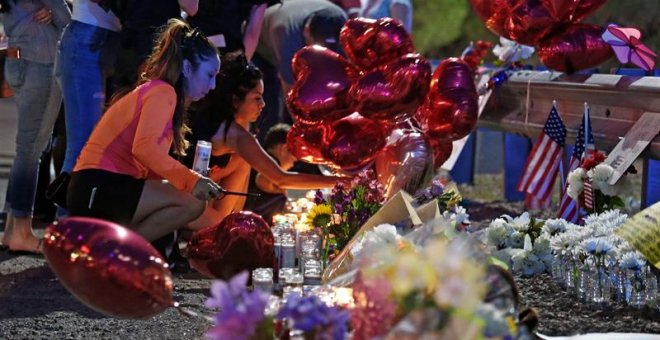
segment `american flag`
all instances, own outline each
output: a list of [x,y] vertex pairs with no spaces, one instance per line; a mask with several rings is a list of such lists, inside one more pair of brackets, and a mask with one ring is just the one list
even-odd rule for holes
[[[568,169],[564,175],[568,176],[569,173],[577,168],[581,162],[585,153],[585,150],[594,148],[594,139],[592,134],[588,108],[586,108],[583,117],[582,122],[579,128],[576,143],[573,149],[573,152],[569,162]],[[562,191],[560,206],[558,216],[559,217],[573,223],[577,223],[579,219],[579,206],[571,197],[567,195],[567,190],[568,184],[567,181]]]
[[542,131],[526,162],[523,174],[518,184],[517,190],[525,192],[534,196],[542,201],[546,201],[550,198],[562,155],[566,136],[566,129],[558,113],[554,104]]
[[593,209],[594,205],[594,197],[593,192],[592,183],[589,179],[584,182],[584,190],[583,188],[584,196],[584,202],[585,208],[589,209]]

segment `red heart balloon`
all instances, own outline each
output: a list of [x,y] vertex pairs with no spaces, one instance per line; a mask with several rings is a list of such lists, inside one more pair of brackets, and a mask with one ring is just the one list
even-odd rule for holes
[[366,73],[353,84],[349,91],[349,97],[355,110],[365,117],[372,119],[395,121],[402,121],[413,115],[428,92],[431,75],[431,67],[427,60],[418,54],[407,54],[394,62],[384,65],[373,71]]
[[436,70],[433,75],[427,99],[417,112],[416,117],[422,129],[429,138],[450,141],[462,138],[470,133],[476,126],[478,115],[478,97],[473,78],[474,74],[467,63],[457,58],[450,58],[443,61]]
[[541,40],[546,39],[565,24],[578,22],[595,11],[607,1],[605,0],[469,0],[474,9],[488,28],[495,33],[522,44],[537,45]]
[[434,167],[437,168],[443,165],[447,159],[451,156],[453,148],[453,142],[448,141],[444,141],[429,139],[429,142],[433,149]]
[[44,238],[44,255],[49,265],[64,286],[77,298],[91,308],[104,314],[122,318],[147,318],[157,314],[167,308],[175,305],[172,295],[173,285],[171,274],[159,252],[138,234],[117,224],[108,221],[92,218],[70,217],[48,226]]
[[295,54],[292,61],[293,72],[296,80],[287,97],[287,104],[290,112],[296,119],[307,124],[318,124],[323,122],[334,121],[353,112],[347,101],[347,94],[353,80],[357,76],[357,72],[349,62],[338,54],[326,48],[314,45],[305,47]]
[[356,113],[355,113],[332,124],[332,126],[328,131],[328,143],[323,152],[325,158],[343,168],[355,168],[360,167],[371,161],[375,157],[377,152],[385,145],[387,135],[390,131],[385,131],[381,125],[375,121],[366,118]]
[[613,52],[611,46],[604,41],[601,36],[605,28],[596,25],[584,24],[570,24],[565,27],[563,31],[556,33],[541,42],[538,49],[538,54],[542,63],[548,67],[554,70],[570,73],[598,65],[605,61],[613,56]]
[[191,266],[207,277],[227,280],[242,271],[265,267],[277,268],[277,263],[274,256],[274,238],[269,226],[260,215],[247,211],[231,213],[218,225],[202,229],[194,233],[188,245],[189,253],[188,258]]
[[608,0],[540,0],[542,4],[546,7],[555,20],[565,22],[578,22],[595,11],[603,5]]
[[414,48],[412,40],[409,35],[400,23],[393,19],[389,18],[384,18],[376,20],[361,18],[354,18],[348,20],[340,32],[340,43],[348,58],[356,64],[363,71],[371,71],[382,65],[392,62],[409,53],[414,53]]
[[506,20],[505,25],[506,37],[519,43],[527,45],[535,45],[541,39],[545,37],[554,30],[560,22],[553,19],[547,8],[542,5],[539,1],[522,1],[517,5],[512,7],[509,18]]
[[320,164],[325,164],[332,163],[323,158],[322,150],[327,144],[328,126],[324,124],[314,125],[307,125],[297,122],[292,126],[287,135],[287,145],[290,151],[296,158],[309,163]]
[[506,37],[511,39],[508,32],[505,28],[505,26],[510,18],[513,7],[524,1],[525,0],[469,0],[470,3],[475,11],[479,16],[486,26],[489,29],[497,35]]
[[408,131],[395,131],[396,134],[402,134],[394,142],[386,145],[377,155],[375,159],[375,166],[378,180],[384,187],[384,197],[388,199],[402,189],[411,192],[416,192],[419,186],[426,184],[425,180],[433,171],[433,150],[421,133]]

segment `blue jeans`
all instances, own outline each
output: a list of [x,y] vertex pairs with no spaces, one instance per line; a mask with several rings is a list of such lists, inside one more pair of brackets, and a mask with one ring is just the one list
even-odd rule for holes
[[55,70],[55,75],[61,87],[63,95],[65,112],[65,122],[67,137],[67,146],[62,171],[71,173],[74,167],[79,154],[96,124],[102,115],[105,102],[105,82],[113,67],[119,40],[119,33],[95,26],[79,22],[74,20],[65,28],[59,44]]
[[14,217],[23,218],[32,217],[40,158],[49,141],[55,121],[58,115],[62,97],[60,90],[53,77],[53,64],[45,64],[34,62],[24,59],[6,59],[5,66],[5,77],[14,95],[18,114],[18,125],[16,137],[16,155],[10,173],[6,197],[5,211],[11,212]]

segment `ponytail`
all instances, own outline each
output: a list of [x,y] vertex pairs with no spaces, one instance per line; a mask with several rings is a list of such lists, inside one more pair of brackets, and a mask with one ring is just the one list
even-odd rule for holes
[[207,60],[217,56],[217,51],[200,31],[192,28],[186,23],[179,19],[170,19],[167,24],[160,31],[152,53],[146,62],[141,82],[156,79],[163,80],[175,88],[177,99],[173,120],[173,132],[174,136],[173,151],[176,155],[183,156],[188,145],[184,135],[191,131],[186,124],[186,114],[184,106],[184,90],[182,73],[184,60],[188,60],[191,64],[193,71],[197,69],[202,60]]

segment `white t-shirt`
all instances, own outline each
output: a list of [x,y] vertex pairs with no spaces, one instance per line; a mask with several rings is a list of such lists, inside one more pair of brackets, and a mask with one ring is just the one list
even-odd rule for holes
[[73,6],[72,19],[80,22],[99,27],[117,32],[121,30],[121,24],[119,18],[111,11],[107,12],[97,4],[89,0],[75,0]]

